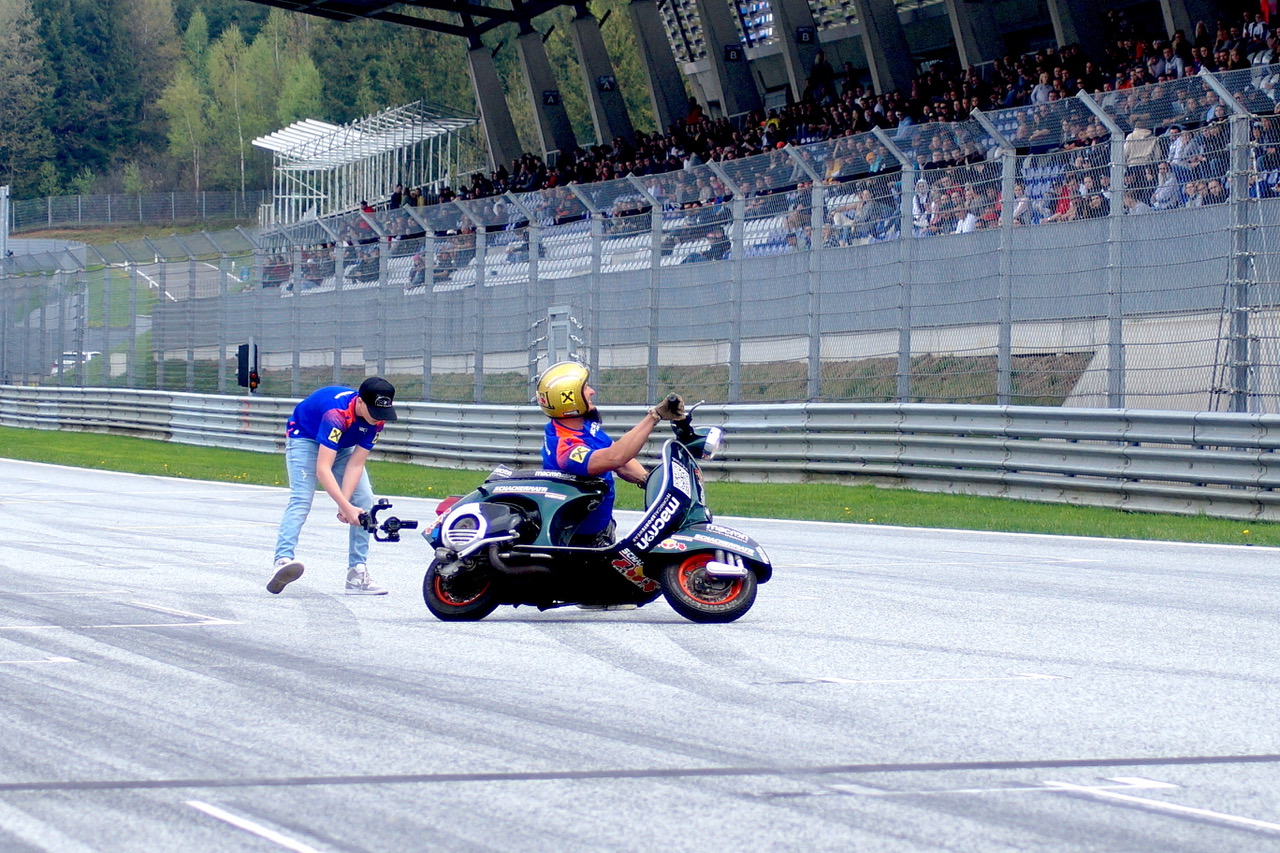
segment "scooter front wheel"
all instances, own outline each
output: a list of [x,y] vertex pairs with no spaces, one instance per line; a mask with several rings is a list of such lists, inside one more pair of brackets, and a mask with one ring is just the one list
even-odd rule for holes
[[433,560],[426,572],[423,585],[424,602],[431,613],[442,621],[478,621],[490,614],[499,605],[490,578],[456,577],[448,581],[438,575],[439,562]]
[[668,564],[662,572],[662,588],[664,597],[675,611],[689,620],[702,623],[721,623],[734,621],[748,611],[754,603],[757,591],[757,580],[754,572],[749,569],[744,577],[717,577],[706,573],[706,566],[713,558],[712,554],[703,552],[691,555],[678,562]]

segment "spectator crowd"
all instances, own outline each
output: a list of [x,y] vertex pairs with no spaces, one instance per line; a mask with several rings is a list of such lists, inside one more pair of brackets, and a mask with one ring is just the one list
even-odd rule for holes
[[[793,104],[748,115],[743,122],[711,117],[691,98],[687,116],[662,131],[561,153],[553,164],[531,152],[487,174],[476,172],[458,189],[396,188],[376,215],[390,241],[423,235],[422,227],[401,208],[537,191],[538,215],[551,224],[582,217],[583,208],[567,188],[635,175],[666,211],[679,211],[679,221],[665,228],[661,249],[666,256],[693,242],[703,247],[685,260],[716,260],[729,254],[729,190],[713,177],[688,178],[691,168],[713,160],[721,164],[769,153],[770,168],[742,182],[748,221],[781,218],[786,223],[773,244],[778,251],[862,243],[888,238],[899,221],[898,164],[868,131],[878,129],[912,153],[919,171],[910,214],[915,235],[969,232],[998,225],[1002,215],[1001,168],[982,138],[966,138],[950,123],[965,122],[975,109],[988,113],[1020,106],[1011,125],[1001,130],[1025,157],[1014,191],[1012,221],[1016,225],[1106,217],[1116,203],[1127,213],[1224,203],[1229,196],[1227,107],[1203,87],[1179,86],[1176,81],[1206,69],[1213,71],[1259,70],[1249,89],[1236,94],[1257,117],[1251,129],[1259,172],[1280,175],[1280,115],[1273,118],[1280,79],[1267,67],[1280,62],[1279,36],[1260,11],[1162,38],[1141,38],[1122,11],[1109,11],[1104,26],[1112,41],[1087,51],[1076,45],[1005,57],[981,70],[937,64],[917,76],[908,89],[876,94],[849,63],[837,72],[819,50],[801,98]],[[828,142],[823,181],[831,186],[867,177],[828,206],[816,237],[808,201],[810,181],[778,148]],[[1064,119],[1053,103],[1082,91],[1133,126],[1124,141],[1126,167],[1122,187],[1112,187],[1108,130],[1098,117]],[[476,255],[474,227],[465,225],[439,237],[433,257],[413,259],[413,284],[444,281]],[[619,196],[607,212],[606,237],[648,230],[648,200],[632,194]],[[353,247],[379,242],[361,219],[345,226],[339,242]],[[363,251],[348,273],[357,276],[377,267],[376,247]],[[528,261],[528,237],[505,247],[508,261]],[[318,250],[312,269],[332,269],[332,245]],[[1272,195],[1271,182],[1252,178],[1248,190],[1255,198]],[[506,211],[513,223],[522,218],[520,211]]]

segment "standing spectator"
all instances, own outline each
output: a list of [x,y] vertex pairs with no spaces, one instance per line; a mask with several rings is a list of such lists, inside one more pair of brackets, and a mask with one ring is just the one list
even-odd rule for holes
[[304,573],[304,565],[294,557],[299,534],[310,510],[318,485],[336,502],[339,520],[349,525],[347,594],[382,595],[388,591],[372,582],[366,566],[369,536],[359,517],[373,506],[373,490],[364,465],[385,422],[398,418],[393,406],[395,387],[381,377],[368,377],[357,390],[339,386],[322,387],[301,401],[295,408],[286,428],[286,467],[291,493],[280,525],[275,552],[275,572],[266,589],[276,595]]

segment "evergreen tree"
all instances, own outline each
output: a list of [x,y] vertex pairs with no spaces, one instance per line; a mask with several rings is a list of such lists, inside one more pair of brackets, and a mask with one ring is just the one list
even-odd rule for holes
[[155,112],[154,104],[167,84],[172,80],[174,67],[180,56],[181,48],[174,17],[173,0],[124,0],[124,5],[128,12],[123,23],[137,71],[141,98],[141,119],[139,123],[139,142],[148,149],[158,148],[164,139],[163,128]]
[[35,195],[40,181],[39,166],[53,155],[53,139],[42,119],[47,109],[48,89],[43,80],[43,58],[29,0],[0,0],[0,115],[5,117],[0,123],[0,185],[9,184],[15,197]]
[[55,139],[55,157],[59,173],[68,179],[86,167],[97,174],[103,172],[118,154],[135,149],[142,117],[143,91],[140,84],[139,68],[133,55],[124,22],[129,13],[124,0],[34,0],[33,4],[53,83],[45,120]]

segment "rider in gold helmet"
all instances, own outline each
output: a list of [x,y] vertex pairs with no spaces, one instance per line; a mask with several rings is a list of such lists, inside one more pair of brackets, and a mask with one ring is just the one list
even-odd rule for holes
[[537,400],[544,413],[551,419],[546,428],[542,454],[544,468],[575,474],[603,477],[609,484],[608,492],[600,504],[578,527],[576,539],[596,539],[601,544],[612,540],[613,474],[643,487],[647,476],[645,468],[636,458],[655,426],[662,420],[679,420],[685,416],[683,404],[677,396],[674,402],[666,400],[649,410],[635,426],[615,442],[603,430],[593,399],[596,391],[588,385],[589,369],[577,362],[564,361],[551,366],[539,378],[537,385]]

